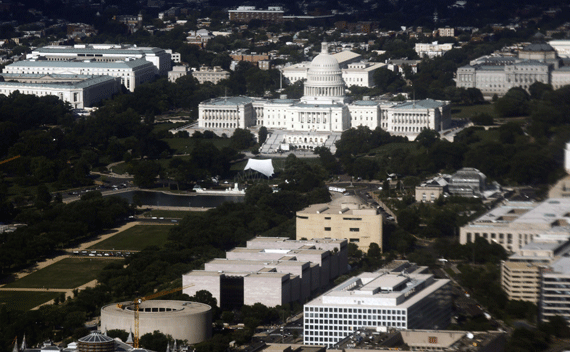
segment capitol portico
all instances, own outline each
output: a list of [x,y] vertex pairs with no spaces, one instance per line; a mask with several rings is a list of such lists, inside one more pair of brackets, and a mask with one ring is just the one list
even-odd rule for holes
[[345,85],[337,59],[328,52],[328,44],[323,42],[321,53],[314,58],[307,73],[307,80],[304,86],[304,96],[300,99],[289,99],[285,96],[275,99],[266,99],[247,97],[225,97],[210,99],[199,104],[198,128],[211,130],[219,134],[231,134],[236,128],[265,127],[270,130],[271,135],[261,152],[275,152],[279,146],[285,144],[299,148],[312,149],[318,146],[328,146],[334,153],[334,143],[344,130],[362,125],[374,130],[379,127],[391,133],[404,136],[412,140],[424,129],[429,128],[438,131],[448,128],[451,120],[448,102],[429,100],[403,103],[374,101],[366,97],[362,100],[352,101],[345,94]]

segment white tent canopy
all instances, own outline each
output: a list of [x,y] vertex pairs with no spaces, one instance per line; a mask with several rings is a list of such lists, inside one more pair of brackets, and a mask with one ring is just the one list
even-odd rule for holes
[[245,166],[244,171],[246,170],[250,170],[250,169],[258,172],[266,176],[267,177],[272,177],[274,173],[274,170],[271,159],[262,160],[252,159],[248,159],[247,165]]

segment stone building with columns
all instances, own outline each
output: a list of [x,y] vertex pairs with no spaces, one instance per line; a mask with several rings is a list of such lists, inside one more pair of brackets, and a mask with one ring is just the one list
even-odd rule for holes
[[[412,103],[378,102],[366,97],[362,100],[353,101],[345,95],[346,87],[338,61],[333,55],[329,54],[327,43],[323,43],[321,53],[314,58],[307,73],[307,79],[304,86],[304,96],[300,99],[289,99],[285,96],[275,99],[266,99],[247,97],[230,97],[216,98],[202,102],[199,106],[199,115],[198,128],[211,130],[219,134],[225,133],[230,135],[234,128],[265,127],[271,130],[275,145],[285,143],[295,147],[310,149],[320,146],[329,146],[333,144],[331,140],[338,138],[344,130],[362,125],[373,130],[379,126],[392,133],[401,135],[413,140],[425,127],[439,131],[448,127],[450,122],[449,103],[444,101],[423,100]],[[277,149],[269,149],[262,152],[271,152]]]
[[478,88],[486,99],[491,99],[494,95],[503,96],[510,88],[518,87],[528,90],[531,85],[537,82],[552,85],[555,90],[570,83],[570,67],[561,65],[561,61],[555,49],[544,41],[544,36],[538,34],[533,37],[533,42],[519,51],[517,57],[505,56],[484,56],[472,61],[467,65],[458,68],[456,74],[456,87],[461,88]]

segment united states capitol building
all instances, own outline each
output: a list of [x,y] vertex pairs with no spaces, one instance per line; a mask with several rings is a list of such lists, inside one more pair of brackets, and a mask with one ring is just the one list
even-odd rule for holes
[[199,106],[198,129],[213,131],[218,134],[225,133],[230,136],[236,128],[258,128],[264,125],[271,133],[261,152],[274,152],[284,145],[307,149],[312,149],[319,146],[327,146],[334,152],[334,143],[343,131],[352,127],[366,126],[372,130],[379,127],[390,133],[407,137],[412,141],[424,128],[439,131],[448,129],[451,121],[449,102],[444,101],[426,100],[410,102],[382,102],[371,100],[367,97],[354,101],[345,95],[346,86],[337,59],[328,52],[328,44],[323,42],[321,53],[314,58],[310,65],[304,87],[304,96],[300,99],[289,99],[285,96],[275,99],[265,99],[249,97],[221,97],[202,102]]

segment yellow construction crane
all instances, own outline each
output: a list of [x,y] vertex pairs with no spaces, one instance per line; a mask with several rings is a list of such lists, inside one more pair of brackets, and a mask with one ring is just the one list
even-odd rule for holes
[[[188,285],[169,290],[158,292],[141,298],[137,298],[130,303],[130,304],[134,305],[134,317],[135,329],[133,341],[133,348],[139,348],[139,337],[140,339],[139,330],[139,308],[141,303],[148,300],[183,290],[190,287],[194,286],[194,284],[190,284]],[[122,309],[127,306],[119,303],[117,306],[118,308]]]
[[18,158],[20,158],[20,155],[17,155],[17,156],[1,161],[0,160],[0,164],[3,164],[9,162]]

